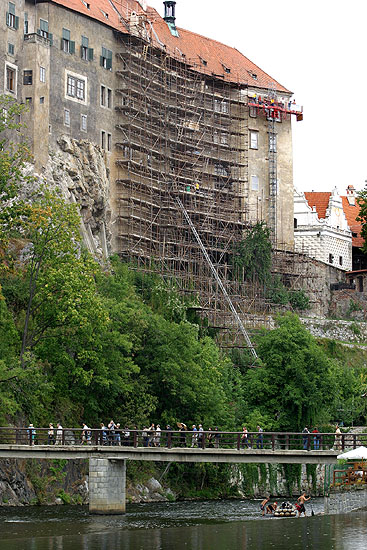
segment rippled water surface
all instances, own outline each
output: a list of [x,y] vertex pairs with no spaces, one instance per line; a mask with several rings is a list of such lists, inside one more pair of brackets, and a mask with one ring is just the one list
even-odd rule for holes
[[335,550],[367,550],[367,512],[363,511],[339,516],[323,516],[323,499],[313,499],[312,504],[315,516],[311,516],[311,506],[308,507],[309,518],[260,518],[258,501],[238,501],[155,503],[128,506],[126,516],[90,516],[86,507],[44,507],[0,508],[1,534],[0,550],[7,550],[157,550],[161,549],[190,550],[227,550],[238,549],[253,550],[302,549]]

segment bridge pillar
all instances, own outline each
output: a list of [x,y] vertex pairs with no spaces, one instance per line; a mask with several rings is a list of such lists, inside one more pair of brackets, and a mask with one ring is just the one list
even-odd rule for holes
[[126,505],[125,501],[126,491],[126,460],[122,459],[115,460],[111,459],[89,458],[89,512],[95,514],[121,514],[125,513]]

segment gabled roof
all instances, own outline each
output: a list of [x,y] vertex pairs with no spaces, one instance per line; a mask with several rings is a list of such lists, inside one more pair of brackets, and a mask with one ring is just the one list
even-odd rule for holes
[[355,205],[351,205],[349,204],[347,196],[341,196],[342,200],[343,208],[349,226],[353,234],[357,234],[357,238],[352,236],[352,240],[353,246],[362,247],[364,243],[364,239],[360,236],[362,228],[361,222],[356,221],[356,217],[358,216],[359,212],[359,206],[356,201]]
[[157,47],[162,48],[170,55],[186,62],[200,72],[226,81],[247,85],[252,88],[258,88],[267,89],[275,87],[277,91],[287,94],[292,93],[247,58],[236,49],[217,41],[177,27],[179,37],[173,36],[167,24],[154,8],[148,7],[145,13],[137,0],[49,0],[52,2],[96,20],[123,33],[128,33],[128,23],[133,12],[147,17],[145,25],[152,43]]
[[[361,223],[355,220],[359,213],[359,207],[357,202],[353,205],[349,204],[347,196],[341,196],[343,209],[349,227],[352,232],[352,245],[356,247],[363,247],[364,240],[360,235],[362,227]],[[304,195],[310,207],[315,206],[319,219],[325,219],[326,215],[326,211],[329,205],[329,201],[331,196],[331,192],[305,192]],[[354,233],[358,236],[353,236]]]
[[331,194],[330,192],[305,192],[304,194],[306,199],[308,203],[311,208],[316,207],[316,211],[319,219],[325,219],[326,215],[326,211],[329,205],[329,201]]

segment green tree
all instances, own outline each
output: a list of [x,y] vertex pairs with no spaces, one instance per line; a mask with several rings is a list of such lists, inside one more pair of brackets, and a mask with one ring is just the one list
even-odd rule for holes
[[235,276],[239,279],[248,280],[256,279],[261,283],[267,282],[270,276],[271,260],[271,250],[270,231],[264,222],[257,222],[247,233],[244,239],[235,244],[233,250],[233,263]]
[[362,226],[361,235],[363,237],[364,241],[362,248],[362,250],[365,254],[367,251],[367,186],[357,194],[356,201],[359,207],[359,212],[356,218],[357,221],[361,222]]
[[[9,268],[9,259],[6,254],[9,238],[15,230],[19,228],[23,216],[27,214],[28,208],[20,198],[19,193],[20,185],[21,181],[29,181],[33,178],[25,174],[24,169],[26,162],[31,162],[31,155],[26,143],[21,132],[22,126],[20,122],[20,116],[25,111],[26,107],[17,103],[14,99],[6,95],[0,95],[0,257],[3,261],[0,262],[0,271]],[[13,140],[9,139],[12,137],[16,139]]]
[[264,364],[263,368],[250,370],[246,376],[246,384],[250,407],[269,418],[270,428],[284,430],[302,430],[304,426],[318,423],[324,419],[338,394],[335,378],[333,374],[333,364],[311,334],[303,326],[296,315],[288,313],[277,319],[278,327],[271,331],[264,331],[259,338],[258,347],[258,352]]

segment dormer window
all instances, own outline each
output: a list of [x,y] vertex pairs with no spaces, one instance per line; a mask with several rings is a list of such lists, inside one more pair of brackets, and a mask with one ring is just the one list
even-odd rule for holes
[[199,56],[199,58],[201,62],[204,66],[207,66],[207,60],[206,60]]
[[257,74],[249,70],[248,72],[251,77],[255,80],[257,80]]
[[229,74],[230,72],[231,74],[231,69],[225,65],[223,64],[222,64],[224,71]]
[[108,19],[109,15],[108,17],[108,13],[104,12],[101,8],[100,10],[101,12],[106,19]]

